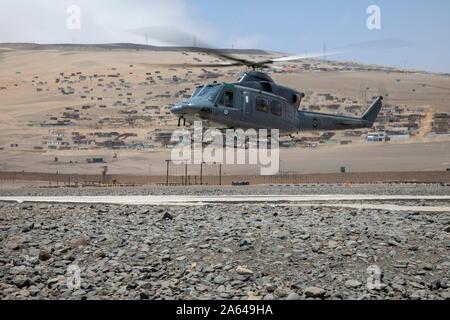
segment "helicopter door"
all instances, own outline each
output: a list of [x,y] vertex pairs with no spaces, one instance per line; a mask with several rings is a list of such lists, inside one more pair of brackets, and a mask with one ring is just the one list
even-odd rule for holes
[[239,124],[241,112],[241,107],[238,102],[239,100],[237,96],[238,92],[230,88],[226,88],[223,92],[221,98],[217,104],[218,110],[218,118],[221,122],[226,124],[232,127]]

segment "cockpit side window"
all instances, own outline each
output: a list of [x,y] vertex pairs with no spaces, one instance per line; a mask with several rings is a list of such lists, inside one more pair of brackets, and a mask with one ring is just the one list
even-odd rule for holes
[[260,112],[267,113],[268,113],[269,109],[269,104],[268,100],[265,99],[260,97],[257,97],[255,101],[256,110]]
[[233,108],[234,106],[234,92],[231,90],[225,90],[221,99],[220,104],[220,105],[224,106],[228,108]]
[[282,116],[282,103],[278,101],[274,100],[272,100],[270,105],[271,111],[272,114],[278,116]]

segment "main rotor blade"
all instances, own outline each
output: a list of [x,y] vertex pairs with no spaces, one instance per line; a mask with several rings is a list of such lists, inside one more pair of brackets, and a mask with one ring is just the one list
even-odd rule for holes
[[188,47],[192,50],[201,53],[205,53],[227,60],[235,62],[234,66],[240,65],[251,66],[258,65],[255,62],[245,59],[233,56],[225,52],[224,50],[216,49],[194,36],[181,31],[173,27],[167,26],[156,26],[133,30],[132,33],[143,36],[147,36],[152,39],[172,45],[183,47]]
[[263,63],[267,64],[279,62],[292,62],[302,60],[323,57],[326,53],[326,56],[332,56],[357,52],[364,51],[373,51],[402,48],[411,46],[411,44],[407,42],[398,39],[390,38],[360,43],[350,45],[326,52],[309,54],[302,54],[277,58],[262,62]]
[[178,64],[170,63],[144,63],[141,65],[157,67],[178,68],[228,68],[236,66],[242,66],[242,64],[240,63],[182,63]]
[[[300,54],[260,61],[253,61],[243,58],[239,58],[228,53],[228,50],[216,49],[199,39],[194,35],[190,35],[171,26],[154,26],[145,28],[132,30],[130,32],[139,35],[148,37],[155,40],[180,47],[185,47],[195,52],[203,53],[215,56],[228,61],[233,61],[233,63],[203,64],[192,64],[191,67],[216,67],[245,66],[255,68],[262,68],[275,63],[292,62],[323,57],[325,53]],[[326,56],[332,56],[357,52],[366,51],[373,51],[402,48],[411,46],[411,44],[401,40],[392,38],[378,40],[365,42],[349,45],[326,52]],[[183,66],[189,67],[190,63]]]

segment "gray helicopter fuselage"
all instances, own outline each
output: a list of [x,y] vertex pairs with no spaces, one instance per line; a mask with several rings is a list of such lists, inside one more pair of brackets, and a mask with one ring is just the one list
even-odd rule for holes
[[303,111],[299,109],[303,93],[275,84],[266,74],[256,72],[256,76],[265,75],[266,79],[247,79],[243,78],[240,82],[231,84],[225,83],[215,83],[197,88],[192,97],[176,104],[171,108],[171,112],[181,120],[191,124],[198,120],[203,122],[208,126],[217,128],[250,129],[278,129],[281,134],[290,134],[302,131],[325,130],[343,130],[372,127],[381,108],[381,97],[377,98],[362,118],[357,118],[326,114]]

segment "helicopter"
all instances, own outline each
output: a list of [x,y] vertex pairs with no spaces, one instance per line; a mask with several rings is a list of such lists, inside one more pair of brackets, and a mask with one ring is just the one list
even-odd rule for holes
[[181,101],[172,106],[170,110],[178,119],[178,126],[192,124],[196,121],[201,121],[207,126],[222,129],[266,129],[270,130],[277,129],[283,135],[289,135],[305,131],[333,131],[366,128],[372,128],[383,105],[383,96],[375,97],[373,102],[361,118],[335,115],[301,110],[300,106],[305,94],[296,90],[276,83],[270,75],[260,70],[269,65],[278,62],[303,60],[305,56],[293,56],[257,62],[239,58],[211,49],[205,49],[202,51],[233,61],[232,63],[216,65],[213,67],[226,66],[247,66],[253,70],[244,73],[236,83],[213,83],[197,87],[190,98]]
[[[281,135],[290,135],[304,131],[333,131],[372,128],[383,106],[383,96],[374,97],[373,101],[361,118],[306,111],[300,109],[302,101],[305,97],[305,93],[276,83],[265,70],[270,67],[275,68],[276,63],[294,62],[322,57],[323,53],[302,54],[255,61],[232,55],[233,51],[221,49],[215,49],[194,37],[194,46],[182,45],[189,39],[189,35],[171,26],[157,26],[132,31],[132,33],[150,35],[153,39],[167,43],[175,44],[179,49],[185,49],[194,52],[215,56],[223,61],[219,63],[169,64],[174,67],[200,68],[213,67],[213,68],[246,67],[247,71],[235,83],[222,83],[216,82],[196,87],[192,95],[188,98],[174,104],[169,110],[177,117],[179,127],[193,124],[197,121],[201,121],[207,126],[219,129],[278,129]],[[383,39],[352,45],[329,51],[327,55],[335,55],[364,50],[370,51],[408,47],[409,43],[396,39]]]

